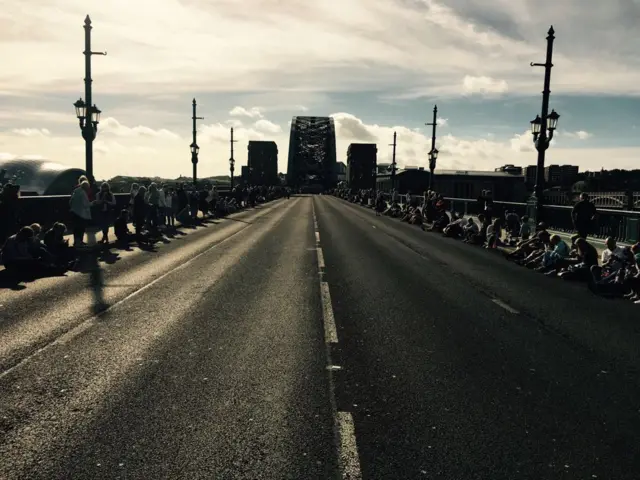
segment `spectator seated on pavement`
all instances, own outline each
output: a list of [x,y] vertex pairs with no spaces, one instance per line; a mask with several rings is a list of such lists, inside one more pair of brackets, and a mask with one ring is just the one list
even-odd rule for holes
[[590,281],[591,275],[591,266],[598,266],[598,254],[596,248],[581,237],[574,240],[575,250],[571,251],[576,253],[572,255],[563,262],[558,262],[559,270],[557,268],[558,276],[564,280]]
[[622,297],[628,290],[628,285],[627,276],[635,274],[635,258],[630,248],[627,247],[610,256],[607,263],[603,262],[603,267],[592,267],[592,280],[589,284],[589,288],[596,294],[609,297]]
[[593,283],[598,284],[606,284],[612,282],[615,276],[625,267],[628,262],[628,256],[624,249],[618,246],[614,238],[610,237],[606,241],[606,246],[601,255],[601,266],[593,266],[591,269]]
[[129,221],[129,211],[124,208],[114,222],[114,231],[117,241],[117,245],[124,247],[128,246],[130,242],[134,241],[135,236],[129,229],[128,225]]
[[502,220],[499,218],[495,218],[492,224],[487,227],[486,236],[487,239],[485,247],[489,249],[494,249],[501,245],[502,231]]
[[514,260],[518,263],[524,265],[523,260],[533,253],[540,250],[544,250],[550,239],[550,235],[546,228],[546,225],[541,223],[538,227],[538,230],[534,236],[530,239],[521,241],[513,252],[507,254],[507,258]]
[[566,265],[566,259],[569,258],[570,249],[568,245],[558,234],[551,235],[549,243],[552,248],[543,253],[540,263],[540,266],[536,268],[536,271],[543,273],[551,272],[555,273],[557,268],[561,268]]
[[422,212],[420,208],[417,207],[412,210],[412,213],[408,221],[410,224],[417,225],[422,225],[423,223],[423,217]]
[[475,245],[482,245],[485,243],[487,236],[487,230],[488,226],[486,222],[486,218],[484,214],[479,214],[478,217],[479,224],[477,232],[469,232],[468,236],[464,239],[465,243],[469,243]]
[[462,236],[464,241],[468,243],[473,235],[478,235],[480,229],[477,223],[470,216],[463,226],[463,232]]
[[436,218],[432,225],[425,230],[438,232],[440,233],[443,232],[446,227],[452,222],[448,214],[444,208],[444,203],[439,202],[439,206],[436,212]]
[[525,216],[522,217],[522,222],[520,228],[519,234],[519,238],[523,241],[527,240],[530,238],[531,234],[531,226],[529,223],[529,217],[525,215]]
[[[461,215],[452,214],[452,220],[443,230],[443,235],[447,237],[454,238],[459,238],[463,237],[465,231],[464,228],[468,223],[466,219]],[[468,219],[471,220],[473,223],[473,219]]]
[[65,270],[52,263],[48,258],[39,258],[33,254],[34,238],[34,230],[30,227],[22,227],[17,234],[10,236],[6,241],[2,250],[2,260],[7,271],[20,274],[24,273],[33,274],[62,273]]
[[631,251],[634,257],[634,264],[629,269],[629,273],[626,277],[624,286],[628,291],[624,298],[631,300],[636,304],[640,304],[640,243],[636,243],[631,247]]
[[71,268],[75,262],[75,256],[74,251],[69,245],[69,241],[63,237],[67,229],[66,225],[57,221],[44,235],[44,244],[48,252],[53,258],[53,263],[62,267]]
[[506,229],[508,236],[512,238],[516,238],[519,236],[521,225],[519,216],[515,212],[509,211],[505,211],[505,221]]

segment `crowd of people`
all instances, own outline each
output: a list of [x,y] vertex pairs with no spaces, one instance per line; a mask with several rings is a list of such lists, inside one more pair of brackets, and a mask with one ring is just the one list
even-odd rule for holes
[[490,192],[486,191],[478,198],[479,213],[476,218],[448,211],[444,198],[435,191],[427,191],[421,196],[412,195],[410,191],[402,195],[394,191],[385,193],[371,189],[358,190],[341,187],[331,193],[339,198],[374,209],[377,215],[389,216],[419,227],[426,231],[434,232],[489,249],[501,249],[507,259],[539,273],[569,281],[585,282],[593,292],[603,296],[626,298],[640,305],[640,243],[625,247],[619,246],[614,238],[607,238],[601,255],[588,239],[597,211],[587,194],[582,194],[571,212],[575,232],[567,242],[562,236],[549,230],[544,222],[532,225],[528,216],[520,216],[514,211],[500,211],[495,206]]
[[282,187],[268,186],[241,186],[221,195],[214,185],[206,185],[199,189],[191,185],[179,184],[175,186],[152,183],[145,185],[132,184],[127,204],[118,203],[107,181],[99,186],[91,184],[86,176],[81,176],[69,199],[69,214],[73,239],[73,245],[64,237],[69,227],[58,221],[45,231],[37,223],[21,226],[19,212],[19,186],[9,183],[4,185],[0,194],[0,239],[2,263],[8,271],[36,273],[63,272],[74,267],[78,252],[89,248],[85,239],[89,225],[97,225],[102,234],[98,244],[110,245],[111,241],[109,234],[113,225],[116,247],[127,248],[130,243],[135,242],[142,246],[154,243],[176,228],[176,221],[184,226],[193,226],[208,218],[223,217],[244,208],[285,196],[290,197],[290,191]]

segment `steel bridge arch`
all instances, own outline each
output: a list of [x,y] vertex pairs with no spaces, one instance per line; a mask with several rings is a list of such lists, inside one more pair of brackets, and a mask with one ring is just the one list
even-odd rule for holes
[[334,188],[337,184],[337,170],[335,128],[333,117],[316,117],[294,116],[291,123],[288,160],[287,180],[288,186],[299,187],[319,185],[326,190]]

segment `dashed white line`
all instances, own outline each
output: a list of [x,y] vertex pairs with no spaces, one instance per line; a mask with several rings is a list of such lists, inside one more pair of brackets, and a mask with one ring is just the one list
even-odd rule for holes
[[325,267],[325,263],[322,248],[319,247],[315,250],[317,250],[318,264],[319,269],[324,269]]
[[355,480],[362,479],[361,469],[360,464],[356,440],[354,422],[351,414],[347,412],[338,412],[339,438],[340,436],[339,457],[339,467],[343,479]]
[[496,298],[492,299],[492,301],[499,306],[513,314],[519,314],[520,312],[507,304],[501,300]]
[[334,423],[334,433],[336,444],[340,477],[344,480],[361,480],[362,476],[356,438],[354,421],[351,413],[338,411],[335,392],[334,372],[342,370],[341,366],[332,364],[331,345],[338,343],[337,332],[328,283],[322,281],[325,265],[323,252],[320,246],[320,240],[314,204],[312,203],[315,233],[317,246],[318,266],[320,273],[320,284],[327,363],[327,371],[329,382],[329,395]]
[[326,343],[338,343],[337,331],[333,312],[329,287],[328,283],[323,281],[321,284],[321,289],[322,307],[324,324],[325,338]]

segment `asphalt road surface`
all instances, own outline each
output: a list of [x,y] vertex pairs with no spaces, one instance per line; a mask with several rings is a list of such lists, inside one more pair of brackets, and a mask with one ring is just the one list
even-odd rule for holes
[[77,273],[16,285],[0,277],[0,479],[485,479],[640,479],[640,310],[633,304],[596,298],[586,288],[519,268],[495,253],[431,234],[332,197],[305,196],[273,202],[184,233],[151,251],[113,252],[102,256],[103,296],[109,308],[96,316],[89,273]]

